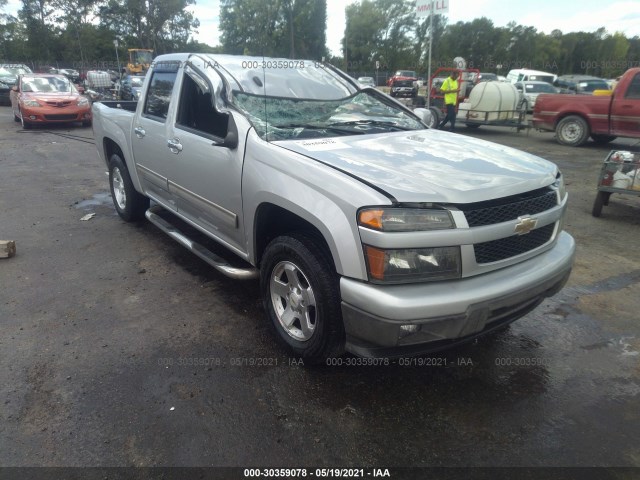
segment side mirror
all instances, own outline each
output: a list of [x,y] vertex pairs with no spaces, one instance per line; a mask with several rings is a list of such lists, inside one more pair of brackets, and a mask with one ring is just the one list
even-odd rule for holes
[[228,148],[232,150],[238,147],[238,136],[236,131],[235,130],[231,131],[231,129],[227,134],[222,145],[224,147]]
[[428,109],[424,108],[417,108],[412,111],[420,118],[420,119],[425,125],[430,126],[432,125],[434,121],[432,112]]

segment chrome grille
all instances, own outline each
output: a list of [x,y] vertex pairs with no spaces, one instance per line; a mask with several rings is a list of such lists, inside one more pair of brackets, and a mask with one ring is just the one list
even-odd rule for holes
[[526,215],[533,215],[550,209],[557,206],[557,196],[555,191],[550,189],[544,189],[536,190],[523,195],[509,197],[493,202],[482,202],[475,204],[468,204],[459,207],[464,213],[470,228],[474,227],[494,224],[517,219],[518,217]]
[[474,245],[476,262],[479,264],[490,263],[506,259],[529,251],[539,247],[551,240],[555,225],[555,223],[533,230],[529,233],[524,235],[516,235],[496,240],[480,243]]
[[59,108],[63,108],[70,105],[71,103],[71,101],[47,101],[46,104],[50,106]]

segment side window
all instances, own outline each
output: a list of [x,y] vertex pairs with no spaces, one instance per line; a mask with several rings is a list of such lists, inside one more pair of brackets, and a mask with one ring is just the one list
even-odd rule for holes
[[202,78],[198,77],[197,83],[189,74],[185,73],[183,78],[179,109],[176,124],[179,127],[200,135],[211,137],[211,136],[224,139],[227,135],[229,118],[228,114],[219,113],[214,107],[211,91]]
[[640,73],[637,73],[632,80],[625,94],[625,98],[636,99],[640,99]]
[[176,80],[177,72],[160,72],[154,72],[149,86],[143,114],[164,122],[167,117],[172,91]]

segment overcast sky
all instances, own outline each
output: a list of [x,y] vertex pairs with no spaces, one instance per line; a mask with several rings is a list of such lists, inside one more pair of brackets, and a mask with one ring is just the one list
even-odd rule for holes
[[[629,37],[640,36],[640,1],[572,0],[515,0],[508,3],[504,0],[447,0],[449,4],[449,23],[472,20],[484,16],[492,20],[495,26],[505,26],[510,20],[526,26],[532,26],[546,33],[558,28],[565,33],[572,31],[594,31],[600,27],[604,27],[611,33],[618,31],[625,33]],[[219,44],[219,0],[196,0],[197,4],[191,7],[201,24],[196,39],[212,46]],[[327,0],[328,8],[327,31],[328,48],[335,54],[340,54],[340,41],[344,34],[345,24],[344,7],[358,0]],[[19,0],[9,0],[9,11],[15,13],[21,4]]]

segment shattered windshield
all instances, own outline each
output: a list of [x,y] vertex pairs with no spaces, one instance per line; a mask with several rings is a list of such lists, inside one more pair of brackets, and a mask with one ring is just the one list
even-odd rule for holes
[[326,137],[424,129],[424,125],[408,113],[390,103],[386,103],[364,90],[345,98],[334,100],[325,100],[272,97],[233,91],[233,104],[243,112],[263,139],[269,141]]

